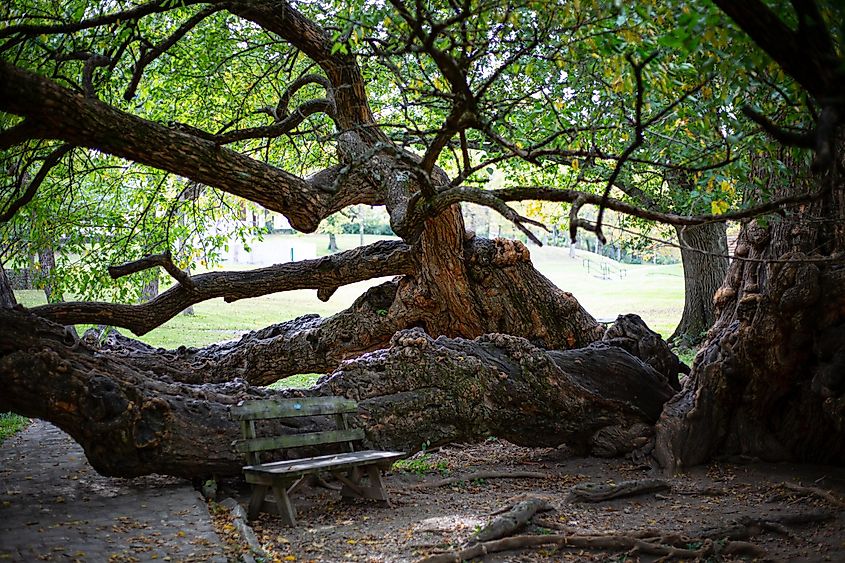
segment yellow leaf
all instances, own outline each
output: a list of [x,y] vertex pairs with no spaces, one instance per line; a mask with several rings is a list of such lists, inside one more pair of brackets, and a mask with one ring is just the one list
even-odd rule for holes
[[713,215],[720,215],[726,212],[729,207],[728,203],[723,200],[719,199],[720,200],[715,200],[711,202],[711,210]]
[[293,555],[288,555],[283,558],[284,561],[295,561],[296,559],[297,558]]
[[573,159],[571,163],[571,168],[576,171],[580,170],[579,169],[579,163],[577,159]]

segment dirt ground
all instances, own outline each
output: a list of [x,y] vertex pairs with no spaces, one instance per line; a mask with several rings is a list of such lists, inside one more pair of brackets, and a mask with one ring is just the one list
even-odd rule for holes
[[[415,456],[387,474],[386,483],[394,506],[387,507],[373,501],[344,502],[337,491],[321,487],[304,487],[292,495],[300,525],[288,529],[272,516],[264,515],[253,526],[271,561],[316,561],[407,562],[440,552],[458,549],[476,532],[493,518],[491,514],[526,495],[546,497],[555,510],[536,514],[531,525],[516,534],[626,534],[653,529],[657,535],[674,533],[691,537],[686,548],[694,549],[702,545],[694,534],[710,527],[723,527],[746,516],[777,522],[788,516],[822,512],[831,514],[826,522],[755,529],[748,541],[766,552],[764,557],[721,556],[721,560],[845,561],[845,471],[841,468],[787,464],[723,463],[697,468],[684,476],[668,479],[670,490],[596,503],[577,503],[566,500],[574,484],[591,482],[604,483],[659,477],[650,469],[624,461],[576,457],[565,449],[527,449],[492,439],[482,444],[448,447]],[[483,562],[593,561],[655,561],[659,557],[626,550],[600,550],[550,546],[486,555]],[[486,471],[543,473],[545,477],[472,479],[472,474]],[[233,543],[235,537],[223,511],[217,517],[218,530]],[[788,483],[833,494],[829,499],[812,492],[793,490]],[[468,479],[441,486],[417,486],[453,477]],[[246,502],[248,490],[239,490],[239,500]],[[240,546],[230,543],[230,557]]]

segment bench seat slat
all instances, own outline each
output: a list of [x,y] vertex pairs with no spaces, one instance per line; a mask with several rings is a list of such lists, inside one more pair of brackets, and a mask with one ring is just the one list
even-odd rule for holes
[[230,415],[233,420],[248,420],[286,418],[304,416],[314,416],[357,412],[357,403],[353,400],[340,397],[304,397],[306,398],[260,400],[243,402],[230,408]]
[[241,453],[293,448],[306,446],[363,440],[364,436],[364,429],[358,429],[335,430],[320,432],[274,436],[238,440],[233,443],[236,450]]
[[243,469],[248,483],[262,483],[273,478],[282,476],[294,478],[298,476],[323,470],[343,469],[376,463],[387,463],[405,457],[405,453],[371,450],[351,452],[307,458],[289,460],[258,465],[246,466]]

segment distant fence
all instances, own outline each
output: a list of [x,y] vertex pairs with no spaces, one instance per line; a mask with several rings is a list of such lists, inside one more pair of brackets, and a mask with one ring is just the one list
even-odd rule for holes
[[627,269],[619,267],[605,261],[592,260],[591,258],[582,258],[582,267],[586,270],[588,274],[594,277],[605,280],[618,279],[624,279],[627,275]]

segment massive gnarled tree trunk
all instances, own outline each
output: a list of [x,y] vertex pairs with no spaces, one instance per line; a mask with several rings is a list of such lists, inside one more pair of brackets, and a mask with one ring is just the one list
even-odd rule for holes
[[[396,333],[388,347],[344,364],[310,390],[284,393],[251,386],[241,379],[225,383],[195,385],[178,382],[138,367],[132,357],[98,352],[60,327],[21,310],[0,309],[0,385],[17,391],[0,396],[0,408],[50,420],[69,432],[83,446],[92,465],[102,474],[128,476],[155,472],[188,477],[239,474],[243,461],[230,445],[240,434],[240,426],[228,418],[228,407],[241,400],[303,393],[341,395],[359,400],[359,414],[354,423],[363,427],[372,446],[412,452],[427,444],[474,440],[496,434],[520,444],[550,446],[566,443],[582,451],[602,455],[619,455],[643,445],[651,435],[653,424],[673,390],[664,375],[618,346],[598,343],[590,347],[568,351],[547,352],[518,337],[496,334],[470,340],[441,337],[434,340],[419,328]],[[285,432],[314,431],[329,421],[316,417],[286,421]]]
[[711,223],[703,225],[676,227],[676,231],[681,247],[681,252],[684,275],[684,308],[680,322],[669,340],[691,345],[699,343],[715,321],[713,297],[723,282],[728,268],[726,227],[725,223]]
[[[507,160],[569,162],[575,157],[609,161],[608,191],[645,137],[644,130],[667,115],[677,102],[644,117],[643,67],[647,62],[630,61],[636,84],[632,143],[620,155],[583,147],[597,131],[563,124],[531,148],[505,137],[512,128],[488,97],[492,89],[510,101],[511,85],[501,86],[499,70],[470,75],[477,60],[472,40],[450,52],[441,32],[454,25],[460,38],[478,14],[457,5],[441,27],[436,11],[391,2],[403,35],[393,46],[397,58],[420,54],[444,86],[431,97],[444,116],[438,129],[421,133],[422,155],[394,143],[371,111],[365,81],[351,48],[284,0],[120,3],[83,21],[28,21],[0,29],[4,56],[20,45],[20,62],[0,61],[0,110],[21,118],[0,132],[0,148],[23,146],[42,167],[25,189],[19,181],[4,221],[31,198],[51,169],[75,147],[124,159],[244,198],[285,215],[296,230],[313,233],[324,218],[351,205],[384,205],[399,238],[318,259],[242,272],[186,273],[173,264],[170,245],[147,257],[108,269],[113,278],[162,266],[178,283],[144,304],[52,303],[27,312],[0,309],[0,384],[14,392],[0,394],[0,408],[52,420],[80,442],[97,470],[114,476],[157,472],[188,476],[237,473],[241,462],[228,446],[238,430],[226,415],[228,406],[241,399],[273,395],[260,386],[297,372],[332,372],[308,393],[342,394],[362,401],[358,420],[375,446],[412,451],[420,445],[499,435],[523,444],[569,444],[580,450],[611,456],[646,445],[662,405],[677,387],[678,363],[658,337],[627,316],[604,334],[600,326],[571,295],[556,288],[531,266],[528,250],[519,242],[475,238],[466,232],[457,203],[468,200],[495,208],[529,235],[527,221],[503,202],[535,198],[574,203],[570,225],[602,230],[577,216],[584,203],[686,226],[712,222],[714,217],[684,217],[571,190],[540,188],[482,191],[464,184],[486,166],[474,161],[465,133],[476,132],[479,146],[497,148],[491,164]],[[807,229],[806,246],[783,247],[795,225],[762,233],[748,225],[742,239],[746,255],[754,260],[783,255],[784,263],[737,262],[718,301],[721,316],[685,387],[664,412],[657,444],[660,457],[670,468],[694,463],[723,450],[782,457],[772,444],[780,439],[784,452],[802,454],[797,422],[808,416],[813,430],[800,439],[823,446],[830,459],[841,459],[842,364],[843,273],[832,263],[809,264],[797,259],[820,249],[824,258],[843,251],[843,200],[837,168],[825,167],[832,187],[815,215],[833,223],[798,223]],[[131,110],[140,83],[155,61],[197,27],[214,20],[226,32],[238,17],[235,28],[256,33],[264,49],[287,43],[290,69],[307,58],[272,107],[239,107],[223,130],[215,119],[186,125]],[[238,341],[204,348],[161,351],[115,336],[98,350],[60,326],[87,323],[123,327],[142,335],[195,303],[218,297],[231,301],[295,289],[314,288],[325,301],[342,285],[389,275],[393,280],[368,290],[347,310],[325,319],[310,315],[248,334]],[[294,138],[311,115],[328,128],[311,139],[330,148],[330,165],[304,178],[252,155],[288,134]],[[774,28],[765,6],[716,1],[726,10],[750,19],[753,30]],[[812,95],[831,94],[818,68],[808,65],[790,71]],[[735,213],[744,218],[813,199],[804,194]],[[168,37],[155,45],[144,32],[172,15],[176,23]],[[437,165],[446,147],[460,153],[457,177],[451,178]],[[555,22],[537,38],[565,37],[557,47],[565,60],[566,38]],[[289,431],[321,426],[320,419],[306,419]],[[766,44],[776,50],[796,38],[778,27],[785,41]],[[97,50],[114,35],[126,42]],[[260,70],[264,78],[278,74],[279,66]],[[797,31],[818,15],[808,11]],[[526,53],[517,44],[511,65]],[[33,63],[46,52],[51,63]],[[273,120],[261,126],[256,114]],[[296,170],[317,165],[311,159]]]
[[719,318],[697,356],[686,388],[667,405],[659,423],[656,451],[661,464],[669,470],[677,470],[704,462],[715,455],[746,455],[768,460],[802,459],[836,463],[845,463],[845,268],[841,265],[845,243],[845,185],[842,178],[843,158],[841,130],[834,165],[816,174],[812,181],[826,191],[822,200],[764,226],[753,221],[744,225],[738,240],[736,258],[715,298]]

